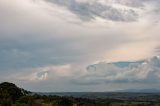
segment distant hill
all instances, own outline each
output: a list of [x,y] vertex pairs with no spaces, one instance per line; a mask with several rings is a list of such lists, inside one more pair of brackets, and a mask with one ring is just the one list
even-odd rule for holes
[[160,93],[160,89],[150,88],[152,89],[132,89],[120,90],[114,91],[117,92],[123,92],[136,93]]

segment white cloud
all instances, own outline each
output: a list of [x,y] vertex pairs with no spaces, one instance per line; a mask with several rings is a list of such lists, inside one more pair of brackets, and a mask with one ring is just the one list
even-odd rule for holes
[[137,83],[146,83],[147,81],[147,84],[152,83],[159,83],[160,77],[160,58],[157,56],[154,57],[150,59],[140,61],[132,62],[127,62],[129,61],[123,62],[117,62],[109,63],[103,62],[95,64],[88,66],[87,71],[85,75],[80,77],[81,78],[76,81],[78,82],[74,81],[74,82],[79,84],[80,83],[84,84],[84,85],[89,83],[94,84],[95,82],[100,83]]
[[28,72],[27,70],[24,74],[24,72],[19,72],[18,74],[14,74],[10,76],[14,79],[27,81],[42,81],[53,80],[57,80],[61,78],[62,77],[68,77],[73,76],[74,72],[75,73],[72,69],[72,67],[68,64],[66,65],[51,66],[47,66],[38,68],[28,69]]

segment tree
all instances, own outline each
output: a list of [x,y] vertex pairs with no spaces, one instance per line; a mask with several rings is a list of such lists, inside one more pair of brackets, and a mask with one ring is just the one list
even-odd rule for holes
[[72,106],[72,103],[69,99],[65,98],[60,98],[58,99],[53,101],[52,106]]
[[14,102],[21,97],[26,95],[27,93],[28,92],[16,86],[15,84],[7,82],[4,82],[0,84],[0,97],[3,98],[12,98],[10,99]]

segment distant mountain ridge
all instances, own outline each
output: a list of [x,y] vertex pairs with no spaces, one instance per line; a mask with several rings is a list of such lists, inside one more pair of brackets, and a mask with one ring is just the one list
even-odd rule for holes
[[160,93],[160,89],[152,88],[148,89],[131,89],[119,90],[113,91],[116,92],[123,92],[136,93]]

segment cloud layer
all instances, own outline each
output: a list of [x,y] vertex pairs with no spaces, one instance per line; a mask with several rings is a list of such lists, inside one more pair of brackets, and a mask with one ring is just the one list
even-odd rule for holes
[[88,66],[87,69],[89,74],[84,77],[92,82],[93,81],[100,81],[101,84],[102,82],[109,83],[111,82],[116,83],[159,83],[160,75],[160,57],[158,56],[156,56],[150,59],[140,61],[132,62],[122,62],[106,63],[104,62]]
[[[100,17],[107,20],[118,21],[124,21],[128,22],[137,20],[138,14],[134,9],[130,8],[123,8],[124,5],[127,4],[125,0],[123,6],[123,1],[119,3],[119,5],[117,7],[119,6],[121,8],[117,8],[113,6],[112,7],[113,2],[108,2],[102,1],[104,2],[99,2],[94,0],[88,1],[71,0],[66,1],[62,0],[49,0],[57,4],[68,8],[69,10],[75,14],[81,19],[85,21],[91,20],[97,18],[95,17]],[[127,3],[130,4],[132,3]]]
[[[65,91],[69,90],[82,91],[98,90],[103,91],[103,88],[110,89],[117,87],[123,88],[132,86],[132,84],[127,83],[122,86],[115,82],[128,82],[136,83],[136,87],[141,86],[137,83],[147,87],[149,82],[155,82],[153,86],[158,86],[157,80],[158,80],[159,68],[149,62],[149,66],[140,64],[127,67],[129,68],[120,68],[113,65],[109,65],[105,63],[97,64],[93,67],[90,68],[93,70],[86,70],[86,65],[100,61],[108,61],[112,62],[121,61],[135,61],[145,59],[159,54],[160,27],[159,20],[159,14],[160,10],[159,1],[151,0],[82,0],[13,0],[15,1],[8,0],[0,1],[0,70],[0,81],[13,81],[29,89],[34,90],[38,89],[42,92],[44,88],[48,91]],[[137,71],[143,68],[143,71]],[[120,70],[124,73],[119,73]],[[5,76],[11,76],[6,78]],[[46,86],[46,88],[42,87]]]
[[[66,90],[68,91],[71,87],[73,90],[74,86],[76,86],[82,88],[83,88],[84,91],[91,87],[100,87],[101,90],[104,85],[111,85],[109,84],[118,85],[127,85],[120,87],[117,89],[133,88],[129,86],[128,85],[133,84],[134,86],[141,87],[149,87],[152,83],[155,86],[159,84],[160,76],[160,57],[158,56],[151,57],[153,58],[132,62],[125,61],[121,62],[114,62],[110,63],[106,62],[102,62],[95,64],[89,65],[86,69],[82,69],[82,67],[67,65],[54,66],[50,66],[38,68],[31,70],[26,73],[21,72],[15,76],[9,76],[12,78],[24,82],[28,81],[34,84],[41,83],[54,83],[55,86],[59,86],[59,83],[64,84],[66,87],[68,83],[70,85],[69,89],[67,86]],[[116,88],[110,88],[107,90],[116,90]],[[93,91],[98,91],[97,89],[93,89]],[[51,89],[55,89],[52,85]],[[103,89],[103,91],[108,91],[105,89]],[[78,89],[74,89],[75,92]],[[60,88],[64,91],[65,89]],[[58,84],[56,83],[59,82]]]

